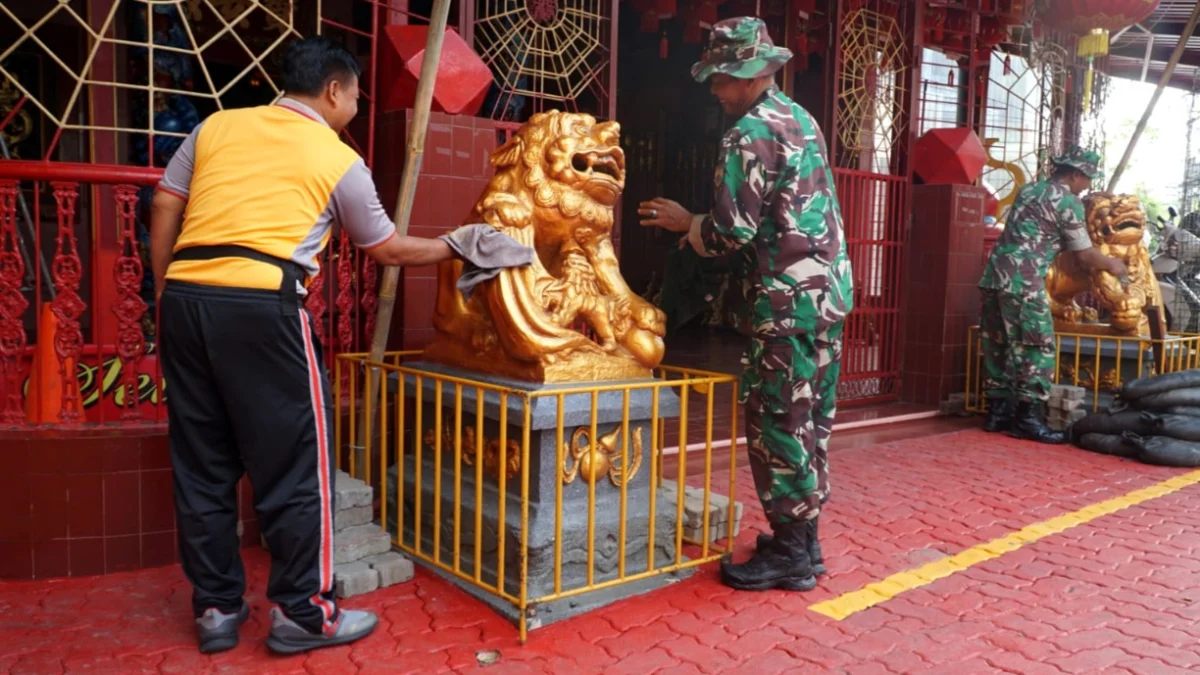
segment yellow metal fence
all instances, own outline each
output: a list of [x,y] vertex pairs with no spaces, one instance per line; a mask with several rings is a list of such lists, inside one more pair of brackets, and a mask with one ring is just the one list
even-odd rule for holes
[[[421,352],[387,353],[384,362],[370,362],[367,354],[339,354],[334,373],[338,466],[376,488],[379,524],[392,535],[393,545],[418,561],[515,607],[522,643],[538,605],[677,572],[714,561],[732,551],[737,451],[737,380],[732,376],[687,368],[661,367],[652,381],[554,386],[531,390],[502,386],[409,366]],[[533,486],[540,509],[553,508],[553,588],[531,593],[529,582],[531,479],[538,480],[532,467],[553,460],[552,501],[546,486]],[[578,479],[587,484],[586,580],[564,580],[564,494]],[[721,541],[713,540],[710,519],[713,490],[714,409],[717,399],[730,406],[728,504],[722,516],[726,531]],[[615,573],[597,571],[597,491],[615,491],[619,511]],[[628,548],[626,525],[630,486],[644,464],[648,469],[647,537]],[[553,399],[556,424],[540,432],[553,434],[553,451],[531,445],[533,409],[541,399]],[[703,475],[688,477],[688,433],[698,413],[703,419]],[[666,494],[663,455],[669,425],[678,427],[678,459],[673,496]],[[655,554],[661,508],[673,509],[673,553],[665,561]],[[621,420],[613,431],[602,435],[597,405],[605,395],[621,397]],[[590,416],[584,424],[565,424],[567,398],[583,396],[590,400]],[[702,491],[702,522],[685,522],[685,485]],[[649,419],[632,420],[630,413],[631,396],[650,397]],[[678,416],[672,421],[659,408],[665,397],[678,401]],[[494,538],[489,531],[483,512],[494,504]],[[368,377],[378,378],[377,395],[366,397]],[[644,559],[645,565],[627,569],[626,558]],[[506,532],[511,522],[519,533],[512,542]],[[453,492],[446,514],[443,504],[447,489]],[[432,514],[427,503],[432,475]],[[700,536],[685,536],[689,526]],[[505,565],[520,567],[515,575]]]
[[[1070,333],[1055,333],[1055,363],[1054,384],[1068,384],[1085,388],[1090,394],[1092,411],[1099,410],[1104,400],[1126,381],[1155,374],[1163,374],[1200,367],[1200,335],[1186,334],[1174,335],[1161,339],[1093,335]],[[966,388],[966,409],[973,412],[986,412],[986,403],[983,388],[984,375],[982,341],[978,325],[968,329]]]

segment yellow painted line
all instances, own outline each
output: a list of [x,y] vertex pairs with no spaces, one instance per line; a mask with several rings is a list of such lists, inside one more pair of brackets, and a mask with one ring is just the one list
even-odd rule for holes
[[905,592],[931,583],[1016,550],[1030,543],[1110,514],[1200,483],[1200,471],[1192,471],[1159,483],[1028,526],[1002,537],[972,547],[952,556],[906,571],[898,573],[832,599],[811,605],[808,609],[839,621],[891,599]]

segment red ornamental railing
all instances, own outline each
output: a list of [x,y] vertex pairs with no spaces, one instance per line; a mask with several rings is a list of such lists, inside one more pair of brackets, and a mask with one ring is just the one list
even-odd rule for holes
[[25,353],[27,342],[26,333],[21,324],[22,317],[29,304],[20,289],[26,278],[24,257],[20,251],[19,241],[16,229],[16,208],[18,191],[14,182],[0,182],[0,381],[5,391],[0,401],[0,424],[15,424],[21,421],[20,369],[19,361]]
[[847,403],[861,404],[894,400],[899,396],[901,281],[906,235],[905,228],[908,188],[904,178],[839,168],[834,168],[833,173],[843,217],[843,225],[854,276],[855,309],[847,320],[843,342],[842,373],[837,397]]
[[[99,425],[140,426],[165,423],[165,386],[157,353],[158,320],[148,268],[148,205],[152,187],[161,176],[161,169],[50,162],[0,160],[0,429],[71,428]],[[377,304],[377,266],[342,237],[335,237],[322,256],[322,273],[311,283],[305,308],[315,317],[317,334],[328,364],[341,352],[362,351],[371,335]]]

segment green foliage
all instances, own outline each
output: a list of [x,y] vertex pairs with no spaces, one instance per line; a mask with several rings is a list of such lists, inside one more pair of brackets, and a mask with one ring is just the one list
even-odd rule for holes
[[1169,218],[1169,212],[1167,207],[1151,194],[1143,183],[1139,183],[1134,192],[1139,197],[1143,209],[1147,215],[1146,224],[1146,230],[1147,234],[1145,238],[1147,247],[1151,256],[1156,253],[1161,243],[1162,232],[1159,228],[1158,218],[1160,215],[1165,219]]
[[1144,183],[1139,183],[1134,192],[1140,199],[1143,209],[1147,215],[1147,220],[1148,224],[1156,224],[1158,215],[1168,219],[1169,213],[1167,207],[1162,204],[1158,199],[1151,194]]

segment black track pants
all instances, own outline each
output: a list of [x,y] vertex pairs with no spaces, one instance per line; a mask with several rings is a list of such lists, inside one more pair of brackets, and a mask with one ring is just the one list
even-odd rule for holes
[[245,584],[237,531],[236,486],[244,472],[251,481],[258,518],[273,559],[267,594],[293,621],[314,632],[331,631],[338,614],[334,598],[333,548],[334,472],[331,393],[310,316],[302,310],[285,312],[278,293],[169,282],[161,301],[161,355],[168,393],[169,427],[180,556],[183,568],[194,588],[193,607],[198,616],[211,606],[229,614],[241,607]]

